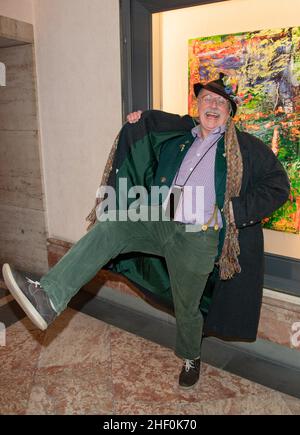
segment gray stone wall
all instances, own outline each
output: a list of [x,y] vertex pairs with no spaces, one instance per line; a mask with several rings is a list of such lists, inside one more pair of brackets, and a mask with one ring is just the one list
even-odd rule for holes
[[37,273],[44,273],[48,268],[47,257],[45,215],[39,145],[34,59],[33,44],[4,47],[0,49],[0,61],[6,65],[6,87],[0,87],[0,241],[0,263],[10,262],[20,269]]

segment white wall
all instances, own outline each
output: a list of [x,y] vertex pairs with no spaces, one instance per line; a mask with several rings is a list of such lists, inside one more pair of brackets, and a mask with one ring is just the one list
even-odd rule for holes
[[74,241],[84,235],[86,227],[85,218],[93,205],[96,190],[100,181],[104,166],[113,141],[121,126],[121,92],[118,0],[34,0],[36,54],[42,154],[45,179],[46,202],[49,236]]
[[0,0],[0,15],[15,19],[29,23],[33,24],[33,0]]
[[[162,55],[162,110],[175,113],[186,114],[188,110],[188,39],[204,36],[216,35],[273,28],[300,26],[300,0],[294,0],[237,0],[233,0],[226,2],[206,5],[161,13]],[[265,248],[266,252],[300,258],[300,236],[276,231],[264,230],[265,238]]]

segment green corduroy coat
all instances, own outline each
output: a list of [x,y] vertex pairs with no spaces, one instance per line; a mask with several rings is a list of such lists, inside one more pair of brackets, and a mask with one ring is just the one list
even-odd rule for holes
[[[239,240],[241,252],[239,260],[243,272],[226,281],[220,281],[217,266],[210,275],[200,306],[201,310],[205,316],[204,333],[226,339],[243,340],[252,341],[256,339],[262,296],[263,282],[263,237],[260,220],[270,214],[287,200],[289,192],[289,183],[284,169],[271,150],[257,138],[237,130],[238,138],[242,155],[244,170],[240,197],[232,198],[236,223],[239,230]],[[188,116],[183,117],[159,111],[148,111],[143,113],[141,120],[136,124],[125,124],[121,131],[109,178],[107,184],[115,187],[118,199],[118,183],[121,178],[126,178],[128,188],[142,185],[150,192],[151,186],[170,186],[177,171],[194,140],[190,130],[196,125],[194,120]],[[141,253],[130,253],[118,257],[108,264],[107,268],[126,277],[142,291],[148,300],[172,310],[173,304],[169,277],[165,261],[161,258]],[[219,257],[223,244],[226,225],[223,212],[223,207],[226,184],[226,159],[224,155],[224,137],[218,142],[215,163],[215,179],[216,201],[222,216],[223,228],[220,232],[219,249]],[[128,207],[134,199],[126,201]]]

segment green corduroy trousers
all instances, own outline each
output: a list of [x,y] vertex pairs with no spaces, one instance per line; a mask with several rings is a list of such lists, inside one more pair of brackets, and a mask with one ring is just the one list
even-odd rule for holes
[[211,228],[204,232],[198,225],[187,225],[173,221],[166,221],[160,218],[154,222],[150,220],[151,207],[144,206],[144,214],[148,212],[148,220],[128,221],[121,221],[119,217],[114,221],[110,214],[107,221],[97,222],[91,230],[77,242],[63,258],[41,279],[41,283],[59,314],[65,309],[69,301],[80,289],[83,285],[90,281],[103,266],[122,253],[139,252],[161,256],[165,258],[170,279],[176,319],[176,338],[175,353],[178,357],[186,359],[194,359],[200,356],[203,324],[203,317],[200,310],[199,305],[209,274],[213,269],[218,247],[219,232]]

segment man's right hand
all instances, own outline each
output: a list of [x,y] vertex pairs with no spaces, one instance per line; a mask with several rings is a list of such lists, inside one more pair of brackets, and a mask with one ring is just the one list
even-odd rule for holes
[[142,113],[142,112],[140,109],[139,111],[133,112],[127,115],[127,118],[126,118],[129,123],[134,123],[138,122],[141,117]]

